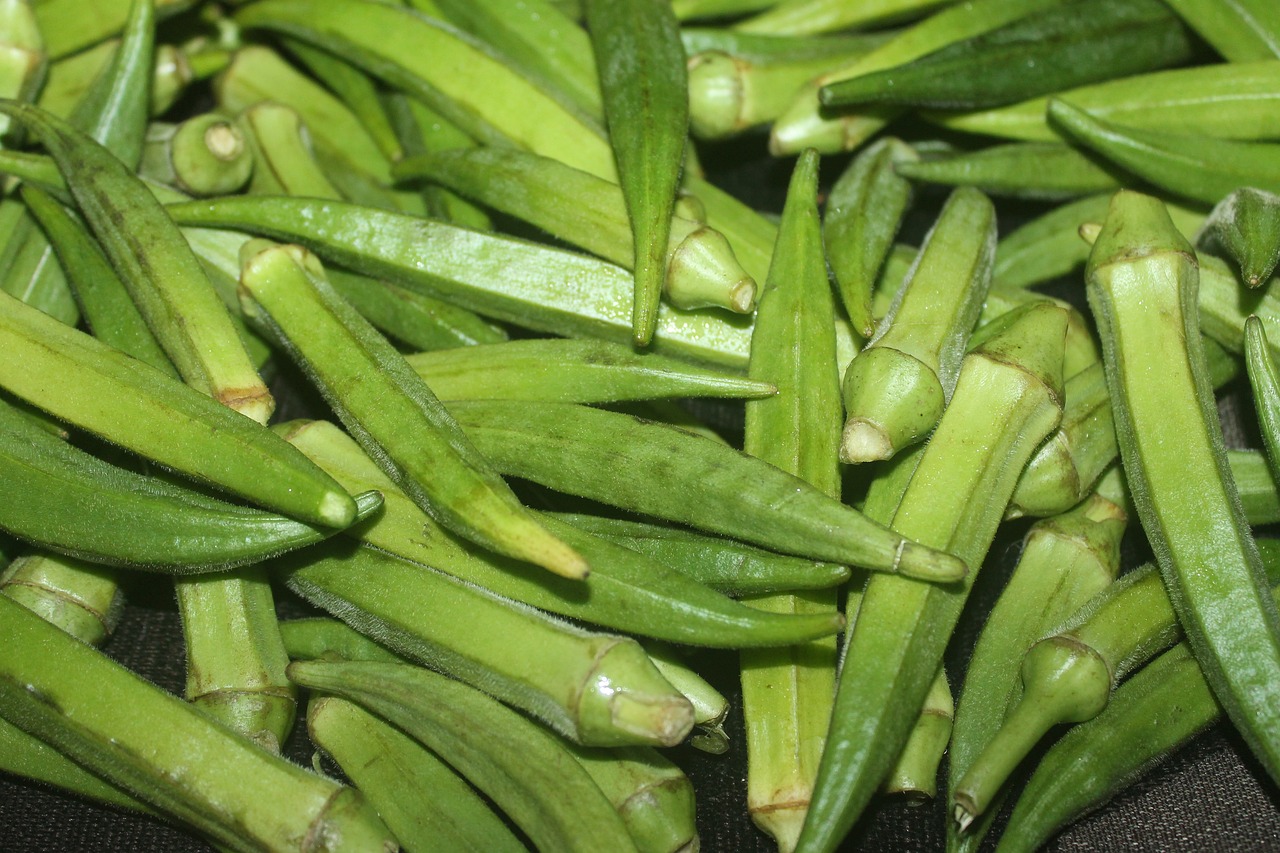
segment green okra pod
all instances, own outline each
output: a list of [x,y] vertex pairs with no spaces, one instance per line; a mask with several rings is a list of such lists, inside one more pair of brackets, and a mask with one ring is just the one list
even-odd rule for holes
[[1264,452],[1253,450],[1227,450],[1227,458],[1247,519],[1251,525],[1271,524],[1280,521],[1280,497],[1277,493],[1276,481],[1270,470],[1270,464]]
[[253,746],[181,700],[157,688],[4,596],[0,596],[0,634],[9,653],[0,666],[0,716],[173,818],[181,820],[228,849],[248,851],[258,849],[305,850],[303,839],[324,839],[318,850],[357,849],[391,852],[397,847],[374,811],[357,791],[316,775]]
[[[1172,226],[1158,200],[1124,191],[1116,197],[1090,257],[1088,293],[1101,336],[1122,461],[1137,509],[1191,646],[1224,708],[1271,775],[1280,777],[1280,701],[1273,694],[1280,683],[1280,616],[1263,578],[1261,562],[1227,467],[1220,427],[1199,342],[1196,300],[1197,269],[1191,248]],[[1150,369],[1159,369],[1160,383],[1144,381]]]
[[693,785],[680,769],[652,748],[638,747],[605,750],[580,747],[570,744],[568,749],[614,806],[627,829],[639,853],[688,853],[700,847],[694,817],[695,806]]
[[[115,155],[129,171],[136,169],[142,153],[150,104],[148,93],[154,71],[156,3],[145,0],[130,3],[119,47],[78,100],[68,118],[72,126],[90,137]],[[42,139],[48,149],[50,144]]]
[[961,189],[950,195],[886,316],[881,319],[874,336],[849,365],[842,380],[846,417],[839,458],[847,462],[863,462],[889,458],[906,446],[923,440],[936,424],[954,390],[969,335],[981,311],[989,287],[996,242],[995,210],[989,199],[977,190]]
[[[392,168],[397,178],[426,178],[492,208],[522,219],[558,238],[627,268],[635,265],[633,239],[622,187],[552,159],[508,148],[488,147],[446,151],[412,157]],[[680,308],[721,307],[740,313],[750,313],[755,303],[756,283],[742,268],[723,235],[702,223],[668,215],[667,240],[660,260],[662,285],[670,302]]]
[[1274,143],[1222,140],[1202,135],[1160,133],[1126,127],[1100,120],[1063,100],[1052,99],[1047,109],[1050,120],[1071,139],[1133,174],[1177,196],[1213,205],[1235,190],[1248,186],[1272,192],[1280,192],[1280,168],[1276,164],[1280,146]]
[[552,402],[596,403],[678,397],[761,398],[777,394],[777,388],[769,383],[691,365],[653,353],[640,353],[622,344],[603,341],[546,338],[522,340],[409,355],[406,360],[442,400],[488,399],[525,400]]
[[115,575],[107,569],[71,558],[37,552],[18,557],[0,572],[0,593],[18,602],[78,639],[92,646],[101,645],[112,633],[123,609],[123,597],[120,593]]
[[[24,0],[7,0],[0,8],[0,96],[29,102],[34,100],[46,78],[47,59],[42,38],[35,19],[32,4]],[[0,134],[5,134],[9,128],[9,120],[0,118]]]
[[583,580],[544,578],[541,571],[466,545],[436,524],[385,476],[349,437],[325,421],[283,425],[282,433],[345,485],[370,484],[384,495],[384,510],[377,519],[350,532],[363,541],[402,558],[426,565],[482,588],[541,609],[623,631],[689,644],[734,647],[781,644],[832,634],[840,628],[839,617],[788,619],[764,615],[730,600],[652,558],[580,530],[552,516],[538,516],[540,521],[601,568]]
[[1227,5],[1206,0],[1166,0],[1171,9],[1203,38],[1232,63],[1259,59],[1280,57],[1280,12],[1266,0],[1237,0]]
[[1273,139],[1280,134],[1280,62],[1273,59],[1266,61],[1191,66],[1126,77],[1077,88],[999,108],[967,113],[928,113],[929,120],[949,129],[1026,141],[1054,141],[1062,138],[1047,119],[1046,108],[1051,97],[1058,97],[1098,118],[1121,126],[1161,132],[1203,134],[1223,139],[1252,140]]
[[367,547],[343,547],[322,558],[283,559],[278,563],[288,587],[399,654],[441,670],[530,713],[577,742],[592,745],[672,745],[684,739],[694,723],[690,703],[659,675],[635,640],[587,631],[434,570]]
[[15,199],[0,201],[0,225],[8,226],[3,247],[0,251],[0,290],[70,326],[77,325],[79,318],[79,312],[62,268],[47,238],[22,205]]
[[704,752],[718,755],[729,751],[730,741],[723,727],[729,712],[729,703],[721,693],[687,665],[683,656],[677,648],[658,641],[650,641],[645,644],[646,652],[654,666],[664,678],[685,696],[693,707],[695,730],[688,740],[689,745]]
[[321,694],[310,699],[307,710],[307,731],[313,743],[329,755],[370,802],[407,853],[440,849],[478,853],[518,853],[525,849],[512,832],[473,789],[436,754],[395,727],[350,701]]
[[[975,568],[980,566],[1021,468],[1061,418],[1061,363],[1068,313],[1047,303],[1004,322],[965,358],[952,400],[914,468],[891,525],[902,534],[919,536],[951,551]],[[809,814],[797,848],[802,851],[835,850],[896,761],[937,672],[951,630],[958,619],[972,582],[972,575],[954,585],[925,584],[905,578],[872,576],[858,608],[841,671],[832,723]]]
[[1215,244],[1223,249],[1240,270],[1242,280],[1247,286],[1255,288],[1270,280],[1280,258],[1280,196],[1260,190],[1245,187],[1231,193],[1216,205],[1205,224],[1205,230],[1200,239],[1202,245],[1207,242],[1211,247]]
[[[542,483],[555,489],[726,535],[781,552],[938,580],[954,580],[965,573],[959,560],[935,550],[922,548],[872,522],[799,479],[763,461],[683,431],[622,414],[569,404],[523,403],[516,407],[500,402],[470,401],[451,403],[450,410],[471,439],[501,472]],[[664,481],[682,484],[663,495],[654,495],[644,471],[661,471]],[[594,475],[603,465],[624,467],[631,475],[604,482]]]
[[[85,14],[85,8],[76,0],[42,0],[33,5],[37,24],[43,36],[50,58],[64,57],[118,35],[128,27],[131,12],[143,3],[138,0],[95,0],[92,14]],[[168,17],[192,6],[192,0],[155,0],[145,5],[155,8],[154,14],[158,17]]]
[[167,467],[295,519],[329,527],[343,527],[351,523],[358,511],[352,498],[325,473],[272,432],[155,369],[6,296],[0,297],[0,387],[66,422]]
[[905,794],[910,802],[918,804],[931,799],[936,795],[938,768],[951,740],[955,708],[945,669],[940,669],[931,685],[917,720],[900,754],[883,787],[885,794]]
[[1280,374],[1269,351],[1267,335],[1260,319],[1251,315],[1245,322],[1245,357],[1254,404],[1270,470],[1274,478],[1280,458]]
[[950,154],[939,158],[903,163],[897,167],[898,173],[914,181],[955,186],[972,186],[994,195],[1051,200],[1076,197],[1114,189],[1131,181],[1123,171],[1078,149],[1059,142],[1027,142],[992,146],[975,151]]
[[481,545],[569,577],[584,577],[589,567],[579,554],[543,528],[530,514],[464,435],[433,393],[388,342],[335,293],[326,280],[318,260],[302,247],[248,244],[240,283],[254,311],[258,311],[368,452],[425,511],[448,528]]
[[254,166],[253,154],[240,130],[223,116],[207,113],[176,124],[154,123],[148,129],[139,167],[140,174],[194,196],[221,195],[235,192],[247,183]]
[[947,3],[947,0],[881,0],[852,4],[838,0],[784,0],[771,8],[736,25],[736,29],[749,33],[765,33],[783,35],[804,35],[852,29],[866,28],[904,18],[917,17]]
[[850,578],[848,566],[832,563],[822,563],[767,551],[724,538],[707,536],[681,528],[579,514],[559,514],[559,518],[592,534],[636,550],[717,590],[733,596],[836,587]]
[[358,661],[374,661],[398,663],[408,662],[406,658],[391,651],[337,619],[320,617],[285,620],[278,624],[287,655],[292,660],[336,659]]
[[[585,256],[417,218],[350,204],[303,199],[230,197],[172,205],[168,212],[181,224],[244,229],[277,239],[296,240],[331,261],[367,275],[382,278],[494,318],[518,323],[527,328],[570,336],[629,341],[631,281],[623,269]],[[712,313],[660,309],[659,329],[655,338],[655,351],[686,355],[696,360],[739,366],[745,365],[751,332],[746,321],[721,318]],[[584,288],[592,294],[589,303],[582,298]]]
[[302,685],[350,700],[400,729],[444,759],[488,797],[540,848],[570,851],[609,849],[632,852],[636,849],[618,814],[584,769],[574,761],[551,733],[472,688],[421,668],[400,664],[362,662],[297,662],[289,666],[290,677]]
[[823,235],[828,258],[843,305],[856,331],[866,339],[875,334],[876,318],[872,315],[871,294],[903,218],[912,202],[912,185],[896,173],[897,164],[915,161],[919,156],[905,142],[892,138],[887,138],[870,146],[853,161],[832,187],[826,206]]
[[632,319],[633,337],[638,346],[648,346],[656,330],[658,302],[665,285],[671,220],[688,140],[689,106],[686,61],[675,16],[666,4],[645,0],[585,0],[584,9],[599,75],[605,120],[633,237],[635,292]]
[[820,92],[821,103],[829,108],[871,104],[959,109],[992,107],[1115,77],[1123,77],[1184,62],[1193,56],[1193,39],[1179,19],[1159,0],[1079,0],[1035,13],[991,31],[951,44],[907,64],[825,85]]
[[739,15],[768,8],[779,4],[782,0],[672,0],[672,6],[677,17],[682,21],[693,19],[710,18]]

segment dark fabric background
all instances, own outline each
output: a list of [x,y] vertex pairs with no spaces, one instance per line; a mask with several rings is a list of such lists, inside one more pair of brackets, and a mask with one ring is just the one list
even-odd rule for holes
[[[1066,830],[1048,849],[1067,853],[1099,853],[1115,851],[1280,851],[1280,795],[1228,725],[1219,725],[1141,779],[1102,810]],[[0,774],[0,851],[67,851],[71,853],[116,853],[120,851],[205,851],[211,848],[181,830],[150,819],[85,803]],[[684,746],[669,752],[696,784],[702,850],[712,853],[767,853],[777,848],[751,825],[745,814],[745,757],[740,716],[732,714],[728,728],[733,747],[723,756],[710,756]],[[178,619],[167,580],[139,575],[129,582],[130,605],[105,652],[170,691],[181,693],[184,662]],[[850,850],[915,852],[943,850],[945,811],[940,801],[914,807],[900,800],[882,799],[869,811],[845,846]],[[766,160],[757,139],[704,151],[702,160],[712,168],[712,177],[762,210],[779,210],[791,164]],[[994,545],[947,660],[954,684],[958,684],[982,614],[990,607],[1014,561],[1025,525],[1008,525]],[[702,673],[737,704],[736,654],[700,651],[692,660]],[[1229,430],[1236,444],[1248,442],[1247,400],[1237,389],[1226,405]],[[701,413],[730,433],[740,428],[740,409],[722,407]],[[918,240],[937,206],[927,195],[907,232]],[[311,764],[311,749],[303,733],[297,731],[285,750],[297,762]],[[1000,202],[1003,230],[1035,211]],[[283,616],[307,615],[306,605],[289,597],[278,602]],[[1141,559],[1141,537],[1131,537],[1129,566]],[[838,174],[843,163],[835,159],[823,167],[828,182]],[[1079,298],[1079,284],[1066,282],[1059,295]]]

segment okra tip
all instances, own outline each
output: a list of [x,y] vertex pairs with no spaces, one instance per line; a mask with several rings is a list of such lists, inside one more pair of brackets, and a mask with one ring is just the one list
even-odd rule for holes
[[357,512],[356,503],[348,493],[336,491],[328,491],[321,500],[317,512],[318,517],[327,525],[336,528],[342,529],[350,526],[356,518]]
[[963,580],[969,571],[966,563],[959,557],[903,539],[899,544],[892,571],[907,577],[921,580],[945,583],[957,582]]

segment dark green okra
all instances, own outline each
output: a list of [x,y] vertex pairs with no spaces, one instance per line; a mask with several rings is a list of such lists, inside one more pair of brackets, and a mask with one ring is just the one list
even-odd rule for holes
[[0,664],[0,716],[165,813],[230,849],[247,851],[261,849],[304,850],[302,839],[324,838],[329,849],[339,842],[350,849],[393,850],[395,844],[369,804],[356,792],[265,752],[216,723],[190,705],[152,685],[4,596],[0,596],[0,634],[8,653]]
[[[747,541],[772,550],[937,580],[954,580],[965,573],[959,560],[935,550],[922,548],[874,523],[796,477],[733,449],[677,429],[623,414],[569,404],[473,401],[451,403],[449,408],[476,446],[503,473],[539,482],[551,488]],[[629,476],[602,480],[596,475],[604,467],[628,470]],[[660,496],[650,488],[656,476],[672,487]]]
[[[1122,191],[1116,198],[1089,260],[1089,297],[1101,335],[1122,460],[1137,510],[1192,648],[1226,711],[1272,776],[1280,775],[1280,616],[1265,584],[1261,562],[1227,467],[1220,426],[1199,343],[1194,254],[1170,223],[1158,200]],[[1149,382],[1150,370],[1159,370],[1160,383]]]
[[912,185],[895,172],[897,164],[918,160],[918,155],[906,143],[890,137],[873,144],[853,160],[831,189],[826,206],[823,237],[830,265],[845,309],[855,330],[864,338],[871,338],[875,332],[876,320],[872,312],[871,295],[901,222],[912,201]]
[[1219,246],[1235,263],[1246,286],[1255,288],[1270,280],[1280,258],[1280,196],[1260,190],[1244,187],[1230,194],[1216,205],[1205,224],[1205,230],[1199,242],[1210,247]]
[[991,146],[971,152],[960,152],[914,162],[901,163],[898,169],[899,174],[916,181],[954,186],[972,186],[994,195],[1041,200],[1067,199],[1114,189],[1131,181],[1124,172],[1097,158],[1060,142],[1029,142]]
[[295,662],[288,671],[298,684],[351,700],[401,730],[440,756],[494,802],[539,848],[570,851],[618,850],[622,853],[636,849],[619,815],[585,770],[569,756],[554,735],[469,686],[420,668],[402,664],[363,662]]
[[269,430],[137,360],[8,297],[0,295],[0,387],[64,421],[187,476],[210,484],[291,518],[329,527],[343,527],[351,523],[357,511],[353,499],[320,469]]
[[[230,197],[169,206],[169,213],[183,225],[237,228],[280,239],[300,242],[326,259],[369,276],[379,277],[497,319],[514,322],[531,329],[569,336],[629,341],[631,282],[624,269],[581,255],[418,218],[345,203],[279,197],[265,198]],[[712,312],[691,313],[662,309],[654,349],[729,366],[745,366],[751,329],[748,322],[724,319]]]
[[432,392],[391,345],[332,289],[318,260],[302,247],[261,243],[247,245],[241,281],[248,313],[258,312],[366,450],[416,503],[444,526],[481,545],[569,577],[585,577],[589,567],[580,555],[540,525],[475,449]]
[[350,701],[321,694],[309,700],[306,717],[308,734],[312,742],[331,757],[371,803],[406,852],[442,849],[472,853],[516,853],[526,850],[512,832],[475,791],[436,754],[395,727]]
[[1050,120],[1071,139],[1135,175],[1174,195],[1212,205],[1240,187],[1253,187],[1271,192],[1280,192],[1280,145],[1267,142],[1248,142],[1218,139],[1203,135],[1161,133],[1124,127],[1097,119],[1064,100],[1052,99],[1047,107]]
[[1101,80],[1123,77],[1184,62],[1193,56],[1193,38],[1175,15],[1159,0],[1080,0],[1038,12],[989,32],[947,46],[907,64],[827,85],[821,90],[821,102],[828,107],[881,104],[952,109],[974,109],[1000,105]]
[[839,456],[845,462],[862,462],[890,458],[903,447],[922,440],[937,422],[953,393],[970,333],[982,309],[990,282],[996,242],[995,212],[990,200],[976,190],[962,189],[950,195],[886,316],[881,321],[874,336],[848,367],[843,378],[843,395],[847,415]]
[[[891,525],[905,535],[916,535],[956,554],[974,568],[981,565],[1019,473],[1037,445],[1055,428],[1061,416],[1063,342],[1066,334],[1067,312],[1047,303],[999,325],[964,361],[952,400],[915,467]],[[891,769],[913,727],[972,584],[973,572],[963,581],[952,585],[927,584],[905,578],[872,576],[864,593],[848,640],[830,732],[809,814],[797,848],[802,851],[834,851]]]
[[364,542],[408,560],[427,565],[482,588],[544,610],[619,630],[688,644],[733,647],[780,644],[832,634],[840,628],[839,617],[788,619],[765,615],[734,602],[653,559],[580,530],[550,515],[537,517],[599,568],[584,580],[544,578],[541,571],[469,546],[434,522],[386,477],[349,437],[325,421],[281,425],[281,433],[344,484],[371,484],[384,495],[384,511],[373,521],[350,531]]
[[633,236],[635,291],[632,320],[633,337],[638,346],[648,346],[656,330],[658,302],[665,285],[671,219],[682,172],[688,135],[689,103],[685,54],[674,15],[667,5],[646,0],[585,0],[584,9],[600,80],[604,117]]

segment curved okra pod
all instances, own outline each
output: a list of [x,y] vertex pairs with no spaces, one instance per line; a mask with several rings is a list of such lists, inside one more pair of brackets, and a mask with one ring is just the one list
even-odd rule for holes
[[[106,0],[95,4],[93,15],[84,15],[82,6],[75,0],[49,0],[34,4],[35,17],[50,57],[55,59],[70,55],[119,35],[128,28],[131,14],[140,3],[129,0]],[[192,0],[155,0],[145,5],[155,8],[153,14],[158,17],[168,17],[194,5]]]
[[589,568],[581,556],[539,524],[473,447],[431,391],[390,344],[332,290],[316,257],[300,247],[248,244],[241,281],[249,313],[258,312],[368,452],[425,511],[448,528],[481,545],[569,577],[584,577]]
[[566,748],[582,766],[617,810],[639,853],[697,853],[699,842],[694,816],[695,806],[693,785],[681,770],[652,748],[636,747],[607,750],[585,748],[570,744]]
[[6,296],[0,296],[0,387],[63,420],[187,476],[208,483],[291,518],[329,527],[343,527],[351,523],[358,511],[352,498],[330,477],[272,432],[157,370]]
[[[962,777],[998,729],[1007,712],[1022,694],[1018,666],[1029,648],[1116,579],[1120,566],[1120,540],[1127,526],[1119,469],[1114,469],[1104,486],[1071,511],[1034,524],[1025,538],[1017,566],[991,612],[970,659],[958,708],[949,753],[948,790],[955,790]],[[985,832],[971,831],[958,843],[974,847]],[[949,823],[947,832],[955,843],[955,826]]]
[[[484,147],[417,155],[394,166],[393,173],[398,179],[425,178],[490,207],[530,223],[556,237],[625,267],[634,266],[633,237],[621,186],[546,157],[508,148]],[[748,314],[755,305],[756,283],[741,267],[723,235],[711,228],[680,216],[669,217],[668,241],[660,259],[663,283],[669,302],[682,308],[719,307]]]
[[[248,357],[228,315],[187,243],[146,186],[131,174],[125,165],[106,149],[61,120],[31,106],[0,101],[0,112],[8,113],[33,132],[59,164],[78,206],[173,364],[187,382],[250,418],[265,422],[273,408],[273,400]],[[147,233],[145,241],[135,235]]]
[[887,778],[882,790],[887,794],[905,794],[909,802],[921,803],[936,796],[938,768],[951,740],[955,708],[945,669],[940,668],[930,688],[915,724],[893,768]]
[[895,172],[896,165],[917,160],[919,155],[905,143],[894,138],[887,138],[870,146],[853,160],[831,189],[824,218],[823,239],[842,303],[856,331],[864,338],[872,338],[877,321],[872,312],[871,295],[901,222],[912,201],[912,185]]
[[1241,271],[1241,278],[1248,287],[1255,288],[1269,281],[1280,259],[1280,196],[1260,190],[1244,187],[1230,194],[1216,205],[1205,224],[1205,231],[1200,241],[1220,246]]
[[33,553],[16,558],[0,572],[0,593],[18,602],[78,639],[92,646],[101,645],[113,631],[123,608],[123,597],[120,593],[116,576],[107,569],[70,558],[40,553]]
[[637,353],[632,347],[606,341],[549,338],[520,340],[410,355],[405,359],[442,400],[492,399],[587,403],[686,397],[737,398],[765,398],[777,393],[775,385],[692,365],[652,353]]
[[308,735],[313,743],[331,757],[368,800],[407,852],[441,849],[471,853],[519,853],[525,849],[512,832],[469,785],[436,754],[394,726],[352,702],[332,696],[318,695],[309,700],[306,719]]
[[369,804],[356,792],[269,754],[217,724],[192,706],[152,685],[4,596],[0,596],[0,636],[9,652],[0,663],[0,716],[169,816],[187,823],[219,844],[233,850],[277,849],[303,851],[302,839],[324,839],[322,850],[356,849],[391,852],[397,847]]
[[724,538],[708,536],[681,528],[588,515],[556,514],[559,518],[594,535],[648,555],[659,562],[729,595],[738,596],[836,587],[850,579],[850,569],[844,565],[818,562],[767,551]]
[[550,515],[537,518],[600,568],[583,580],[544,578],[544,572],[466,545],[434,522],[386,477],[349,437],[325,421],[283,425],[282,429],[291,441],[346,485],[371,484],[384,495],[385,509],[377,519],[350,532],[365,542],[402,558],[420,563],[527,605],[623,631],[689,644],[734,647],[780,644],[829,635],[841,627],[838,617],[790,619],[762,614],[730,600],[653,559],[570,526]]
[[1280,63],[1274,59],[1266,61],[1193,66],[1110,80],[995,109],[968,113],[929,113],[929,120],[950,129],[1025,141],[1055,141],[1061,138],[1046,118],[1046,108],[1051,96],[1065,100],[1099,119],[1127,127],[1174,133],[1199,133],[1222,139],[1256,140],[1273,139],[1280,134]]
[[688,141],[689,103],[685,54],[674,15],[667,5],[646,0],[584,0],[584,10],[599,74],[604,115],[633,239],[633,268],[635,287],[632,321],[633,339],[638,346],[648,346],[656,330],[658,301],[665,288],[671,221]]
[[1135,175],[1175,195],[1210,204],[1216,203],[1233,191],[1246,186],[1280,193],[1280,145],[1266,142],[1247,142],[1218,139],[1203,135],[1161,133],[1124,127],[1095,118],[1085,111],[1055,97],[1047,107],[1049,118],[1071,139]]
[[947,201],[886,316],[880,322],[874,337],[850,364],[843,378],[843,394],[847,415],[839,456],[845,462],[862,462],[890,458],[901,449],[924,438],[936,424],[955,387],[968,338],[986,299],[996,242],[995,212],[990,200],[975,190],[964,189],[956,191]]
[[[1158,200],[1122,191],[1116,197],[1089,260],[1088,293],[1101,336],[1122,460],[1135,504],[1191,646],[1224,708],[1269,772],[1280,779],[1280,618],[1265,584],[1261,562],[1227,467],[1222,435],[1199,344],[1194,254],[1169,222]],[[1160,382],[1149,382],[1151,369],[1159,370]]]
[[[502,472],[544,484],[551,488],[746,541],[772,550],[934,580],[955,580],[965,573],[960,560],[895,535],[798,478],[760,460],[678,429],[617,413],[570,404],[471,401],[451,403],[449,409],[481,452]],[[603,481],[594,475],[602,466],[625,469],[630,475]],[[656,475],[672,486],[666,494],[655,494],[650,485]]]
[[[577,254],[417,218],[345,203],[280,197],[264,198],[229,197],[171,205],[168,212],[183,225],[235,228],[306,245],[322,257],[363,274],[386,279],[490,317],[515,322],[527,328],[569,336],[629,341],[631,282],[625,271],[611,264]],[[751,328],[747,321],[724,319],[711,312],[688,313],[661,308],[655,350],[732,366],[745,366]],[[589,304],[582,301],[584,289],[592,294]]]
[[821,103],[828,107],[880,104],[951,109],[975,109],[996,106],[1101,80],[1127,76],[1184,62],[1193,56],[1193,38],[1176,16],[1157,0],[1080,0],[1038,12],[986,33],[950,45],[904,65],[826,85],[820,92]]
[[408,665],[365,662],[294,662],[288,672],[297,684],[352,700],[432,750],[492,800],[540,849],[572,851],[616,850],[622,853],[636,849],[619,815],[582,766],[575,762],[551,733],[471,687],[429,671]]
[[[893,529],[949,549],[974,569],[981,565],[1019,473],[1037,445],[1054,429],[1061,416],[1061,363],[1068,313],[1047,303],[1004,322],[965,358],[952,400],[915,467],[893,519]],[[797,848],[802,851],[835,850],[899,756],[938,669],[946,643],[964,605],[973,574],[954,585],[927,584],[904,578],[873,575],[861,600],[845,654],[828,741],[808,817]]]
[[236,192],[246,184],[254,167],[254,156],[241,131],[230,120],[208,112],[177,124],[155,123],[148,128],[139,168],[140,174],[155,181],[171,185],[183,192],[195,196],[221,195]]
[[[828,497],[838,500],[841,486],[838,458],[841,418],[834,323],[835,307],[827,275],[817,203],[819,155],[813,150],[803,152],[793,171],[753,337],[749,376],[778,385],[778,396],[745,403],[744,451],[792,475]],[[836,637],[764,651],[744,651],[741,656],[742,713],[746,732],[747,762],[747,807],[754,823],[775,839],[781,850],[792,850],[809,802],[831,710],[837,659]],[[750,605],[766,611],[791,614],[838,612],[835,590],[751,598]]]
[[1188,25],[1232,63],[1237,62],[1280,57],[1280,12],[1266,0],[1237,0],[1228,5],[1205,0],[1166,0],[1171,9],[1186,21]]
[[1020,198],[1053,200],[1081,196],[1114,189],[1131,181],[1122,171],[1078,149],[1059,142],[1029,142],[990,146],[977,151],[951,154],[938,158],[900,164],[898,173],[912,180],[954,186],[972,186],[992,194]]

